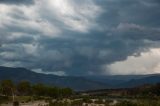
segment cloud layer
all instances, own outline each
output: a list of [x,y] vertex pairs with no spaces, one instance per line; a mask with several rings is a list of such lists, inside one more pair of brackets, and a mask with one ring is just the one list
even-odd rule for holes
[[[56,73],[66,75],[88,75],[115,74],[120,74],[119,71],[123,74],[134,74],[133,70],[128,69],[130,62],[141,61],[136,57],[155,48],[159,49],[160,31],[160,2],[157,0],[136,0],[132,1],[128,0],[80,0],[82,1],[74,0],[36,0],[32,1],[24,0],[0,0],[0,65],[18,67],[25,67],[34,70],[40,70],[45,73]],[[137,64],[136,74],[142,73]],[[126,67],[124,72],[118,70],[121,66]],[[155,73],[152,68],[145,73]],[[145,64],[145,59],[141,63]],[[118,61],[122,61],[122,63],[117,63]],[[131,58],[137,58],[135,60]],[[155,64],[151,62],[150,64]],[[153,57],[151,56],[146,58]]]
[[133,56],[128,56],[126,60],[122,61],[116,62],[108,66],[104,67],[105,68],[109,70],[110,70],[110,74],[127,74],[125,75],[130,74],[147,74],[160,73],[160,49],[151,49],[150,51],[141,53],[140,56],[137,57]]
[[34,3],[34,1],[32,0],[0,0],[0,3],[9,4],[16,4],[14,5],[21,4],[25,4],[25,5]]

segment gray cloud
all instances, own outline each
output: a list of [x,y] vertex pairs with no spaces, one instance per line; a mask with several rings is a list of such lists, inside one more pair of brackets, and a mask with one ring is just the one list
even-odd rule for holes
[[[23,6],[10,6],[4,4],[6,3],[2,1],[4,6],[0,7],[0,13],[2,14],[2,18],[3,22],[0,22],[0,40],[1,44],[0,51],[0,65],[11,66],[26,67],[32,69],[40,69],[45,72],[63,72],[67,75],[96,75],[106,73],[111,71],[104,70],[103,67],[105,65],[109,65],[115,62],[120,61],[126,60],[127,56],[139,56],[140,53],[155,47],[159,48],[160,32],[160,28],[159,13],[160,5],[158,0],[133,0],[135,1],[125,0],[118,1],[116,0],[86,0],[78,1],[70,0],[66,1],[62,0],[40,0],[35,2],[31,7]],[[23,3],[28,2],[24,0]],[[61,6],[65,7],[64,10]]]
[[35,2],[32,0],[0,0],[0,3],[9,4],[28,4],[26,5],[30,4],[33,4]]

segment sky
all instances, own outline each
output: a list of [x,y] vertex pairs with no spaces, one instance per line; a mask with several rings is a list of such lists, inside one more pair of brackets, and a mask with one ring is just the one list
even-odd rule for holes
[[64,76],[76,76],[99,75],[108,75],[149,74],[160,73],[160,0],[0,0],[0,66],[15,67],[24,67],[36,72]]

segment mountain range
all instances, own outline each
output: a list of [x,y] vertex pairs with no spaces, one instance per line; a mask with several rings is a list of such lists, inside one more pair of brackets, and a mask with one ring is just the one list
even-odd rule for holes
[[148,84],[152,84],[159,83],[160,81],[160,74],[142,75],[121,75],[95,76],[60,76],[48,74],[45,74],[37,73],[25,68],[18,68],[6,67],[0,66],[0,80],[9,79],[13,80],[16,83],[20,81],[25,80],[29,81],[32,83],[43,83],[49,85],[53,85],[61,87],[69,87],[77,91],[93,90],[102,89],[112,88],[116,89],[117,88],[126,88],[135,87],[141,85]]

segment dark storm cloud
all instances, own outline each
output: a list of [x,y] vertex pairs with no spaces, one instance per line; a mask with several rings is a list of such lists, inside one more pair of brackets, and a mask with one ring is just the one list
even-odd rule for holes
[[0,0],[0,3],[9,4],[33,4],[35,2],[32,0]]
[[133,0],[122,0],[118,1],[112,0],[114,1],[108,0],[110,1],[98,1],[99,4],[103,6],[103,7],[106,11],[101,17],[100,19],[99,19],[103,26],[104,23],[104,26],[116,26],[121,23],[132,23],[140,25],[155,27],[159,27],[160,25],[160,21],[158,20],[160,17],[158,14],[160,14],[159,8],[160,10],[160,5],[158,1],[154,0]]
[[[85,75],[91,73],[96,74],[94,73],[99,73],[99,74],[104,71],[100,67],[105,64],[110,64],[116,61],[125,60],[128,55],[133,55],[133,53],[137,53],[137,55],[140,51],[138,49],[143,50],[143,48],[147,48],[152,45],[149,43],[144,43],[143,39],[138,40],[134,40],[124,39],[122,37],[116,38],[108,36],[107,37],[105,33],[99,32],[93,32],[83,37],[78,37],[71,39],[47,39],[43,39],[40,41],[43,45],[45,49],[43,51],[47,51],[51,49],[54,50],[58,51],[58,53],[63,54],[60,56],[64,56],[62,60],[49,59],[50,57],[54,57],[52,52],[48,53],[46,52],[45,53],[40,55],[43,56],[47,55],[48,56],[48,60],[43,58],[41,62],[41,67],[43,67],[45,71],[46,70],[66,70],[66,73],[70,75]],[[35,66],[38,66],[40,62],[36,62],[39,63]],[[46,62],[42,61],[46,60]],[[96,36],[99,35],[99,37]]]
[[[103,12],[98,13],[95,6],[96,14],[92,11],[82,10],[89,5],[86,3],[86,7],[81,8],[80,14],[79,11],[70,12],[66,15],[67,11],[63,10],[54,14],[51,13],[58,10],[51,9],[49,12],[49,6],[42,7],[34,6],[40,9],[37,16],[31,15],[27,16],[22,10],[15,12],[8,13],[5,17],[10,16],[13,20],[7,17],[8,21],[2,27],[0,23],[0,40],[2,43],[0,50],[0,65],[23,66],[32,69],[41,69],[45,72],[51,71],[55,72],[58,71],[62,71],[69,75],[96,75],[101,74],[105,71],[102,67],[113,63],[117,61],[121,61],[132,55],[138,56],[140,52],[147,50],[153,47],[159,47],[160,33],[160,10],[160,4],[159,0],[97,0],[93,0],[93,3],[100,8]],[[93,18],[87,15],[89,14],[97,15],[97,17]],[[58,33],[53,33],[53,31],[59,29]],[[77,1],[73,1],[75,2],[71,5],[76,5]],[[53,26],[52,30],[48,29]],[[53,35],[59,36],[54,38]],[[23,3],[28,2],[24,0]],[[81,0],[80,4],[84,2]],[[18,3],[18,0],[14,3]],[[38,17],[41,19],[35,19]],[[1,4],[3,1],[1,0]]]

